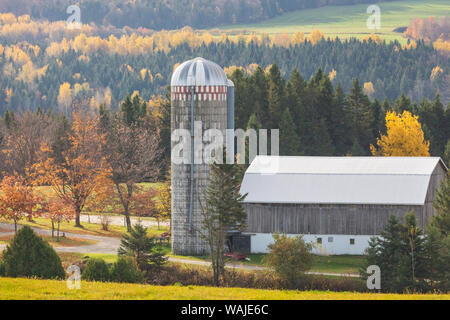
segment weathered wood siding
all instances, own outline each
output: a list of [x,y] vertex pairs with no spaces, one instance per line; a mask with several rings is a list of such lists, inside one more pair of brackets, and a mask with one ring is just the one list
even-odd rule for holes
[[266,233],[314,234],[342,234],[365,235],[379,235],[387,223],[389,216],[394,215],[400,218],[410,210],[414,210],[420,226],[424,226],[423,206],[368,205],[322,204],[265,204],[247,203],[245,206],[248,214],[247,219],[247,232]]
[[431,176],[427,191],[424,208],[424,217],[425,221],[429,221],[432,216],[436,214],[436,211],[433,206],[433,203],[436,198],[437,191],[440,187],[441,182],[444,180],[447,173],[447,170],[440,161],[434,170]]

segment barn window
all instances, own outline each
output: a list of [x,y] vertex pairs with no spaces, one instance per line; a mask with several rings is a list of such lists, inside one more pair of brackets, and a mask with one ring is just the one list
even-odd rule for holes
[[355,243],[355,239],[354,238],[350,238],[350,245],[354,245]]
[[317,238],[317,242],[318,244],[322,244],[322,238]]
[[334,238],[332,237],[328,237],[328,242],[330,243],[334,241]]

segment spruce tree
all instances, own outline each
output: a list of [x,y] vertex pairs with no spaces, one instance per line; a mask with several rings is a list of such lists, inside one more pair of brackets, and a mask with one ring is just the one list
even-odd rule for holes
[[208,185],[203,194],[205,200],[202,206],[202,226],[201,237],[207,242],[209,246],[215,285],[219,285],[221,276],[224,274],[224,250],[227,232],[231,230],[245,230],[246,212],[242,203],[246,195],[240,195],[238,186],[241,182],[241,177],[239,169],[237,165],[221,164],[214,163],[210,165],[210,175]]
[[298,138],[296,127],[291,115],[289,108],[286,108],[281,117],[279,126],[280,130],[280,155],[284,155],[293,156],[297,154],[299,149],[300,141],[299,136]]
[[277,65],[273,64],[269,71],[269,86],[268,103],[270,120],[271,124],[271,128],[277,128],[280,121],[283,110],[284,102],[283,100],[284,96],[284,80],[283,80],[279,69]]

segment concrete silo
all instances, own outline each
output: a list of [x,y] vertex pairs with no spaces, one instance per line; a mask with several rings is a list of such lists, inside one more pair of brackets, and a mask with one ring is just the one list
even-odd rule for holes
[[[201,207],[204,202],[202,196],[208,182],[209,170],[209,164],[204,162],[202,157],[203,143],[203,133],[208,129],[218,129],[222,134],[225,144],[226,128],[234,129],[234,87],[232,82],[228,80],[222,68],[215,63],[201,58],[196,58],[180,64],[173,73],[171,81],[171,132],[172,164],[171,168],[172,176],[172,228],[171,233],[172,249],[175,254],[190,255],[206,254],[209,250],[207,244],[201,239],[200,234],[202,222]],[[177,152],[177,156],[183,158],[183,162],[173,160],[176,147],[183,140],[189,141],[189,147]],[[178,134],[180,128],[185,131],[185,136]]]

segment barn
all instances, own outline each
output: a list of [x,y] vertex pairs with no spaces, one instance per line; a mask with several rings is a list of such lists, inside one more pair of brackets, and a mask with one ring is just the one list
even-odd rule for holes
[[267,253],[267,247],[273,240],[272,233],[282,233],[290,235],[303,234],[306,241],[314,243],[314,252],[320,254],[362,254],[367,247],[370,238],[379,235],[385,226],[391,214],[401,218],[406,213],[413,210],[417,217],[419,226],[423,228],[435,211],[432,205],[438,189],[448,170],[442,160],[436,157],[311,157],[257,156],[246,171],[241,187],[241,194],[247,193],[245,205],[248,216],[246,234],[250,239],[250,252],[255,253]]

